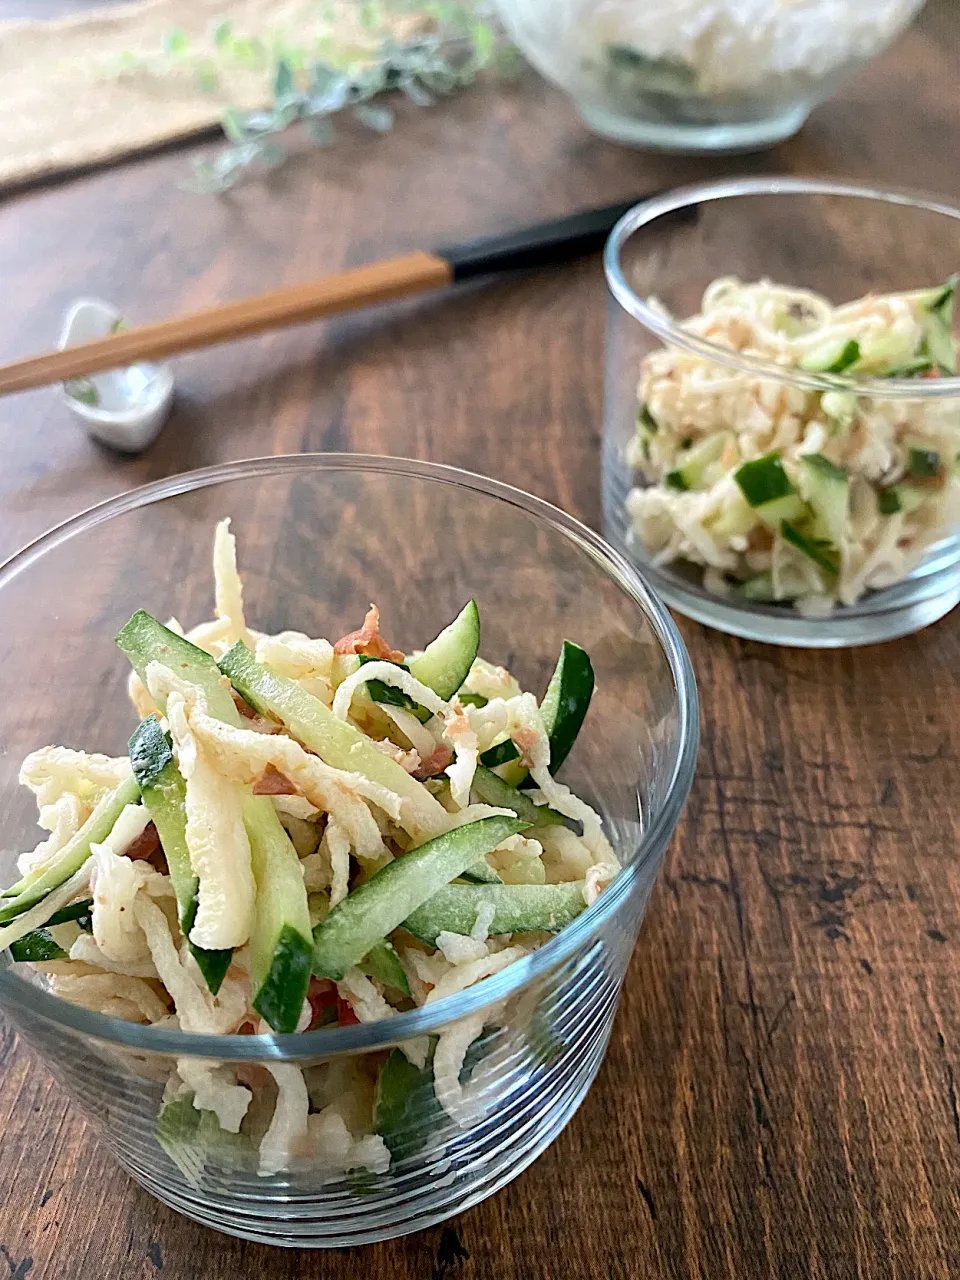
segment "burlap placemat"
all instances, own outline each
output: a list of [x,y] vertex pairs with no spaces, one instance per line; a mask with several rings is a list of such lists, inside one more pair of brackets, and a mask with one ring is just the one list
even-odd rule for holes
[[[0,80],[3,102],[0,112],[0,188],[103,162],[216,126],[226,104],[249,109],[270,100],[270,72],[219,63],[219,82],[214,90],[203,90],[189,61],[154,74],[142,64],[160,60],[170,31],[183,31],[193,52],[214,51],[211,33],[219,19],[228,19],[235,31],[269,40],[274,33],[306,45],[331,31],[331,21],[337,40],[370,41],[360,21],[358,0],[342,0],[335,5],[297,0],[138,0],[60,20],[0,22]],[[389,20],[399,35],[417,19],[404,15]],[[117,70],[127,62],[133,69]]]

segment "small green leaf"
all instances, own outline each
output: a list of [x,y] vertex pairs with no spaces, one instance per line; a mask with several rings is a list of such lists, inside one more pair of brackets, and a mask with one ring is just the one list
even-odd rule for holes
[[279,107],[286,104],[288,100],[296,94],[296,89],[292,67],[286,58],[281,58],[277,63],[274,74],[273,89],[274,104]]
[[256,37],[234,37],[231,50],[234,60],[242,66],[253,68],[261,67],[265,60],[265,49],[262,41]]
[[221,122],[225,136],[232,142],[241,142],[247,140],[246,116],[235,108],[229,107],[224,110]]
[[492,59],[495,46],[495,37],[492,27],[487,23],[481,21],[474,24],[471,33],[475,57],[479,66],[487,66]]
[[164,38],[164,51],[169,58],[176,60],[182,59],[189,52],[189,39],[185,32],[178,28],[173,28],[167,32]]
[[116,319],[111,327],[111,333],[118,334],[128,331],[130,327],[128,322],[121,317]]
[[362,0],[359,9],[360,26],[367,31],[375,31],[382,23],[381,6],[374,0]]
[[230,48],[233,38],[232,24],[228,19],[223,19],[214,24],[212,35],[213,41],[216,47],[222,51],[226,51]]
[[88,406],[97,407],[100,403],[100,396],[93,382],[89,378],[83,377],[70,380],[64,383],[64,389],[70,397]]
[[201,91],[207,93],[212,93],[219,87],[220,75],[217,65],[212,58],[198,59],[194,66],[194,74],[196,82]]

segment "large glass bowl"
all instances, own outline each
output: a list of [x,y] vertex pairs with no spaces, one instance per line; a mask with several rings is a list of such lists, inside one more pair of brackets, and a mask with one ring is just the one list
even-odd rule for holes
[[630,145],[672,151],[707,152],[755,149],[771,145],[797,132],[813,108],[836,92],[843,82],[885,48],[922,7],[923,0],[804,0],[753,2],[749,0],[498,0],[499,11],[511,36],[536,68],[571,96],[586,123],[599,134]]
[[[686,332],[674,321],[698,313],[705,287],[719,277],[736,276],[745,282],[763,280],[810,289],[838,304],[867,295],[936,286],[952,275],[960,263],[960,210],[933,197],[828,181],[766,177],[725,181],[677,190],[633,208],[614,228],[604,254],[609,288],[603,440],[603,505],[606,536],[630,556],[669,604],[704,624],[751,639],[807,647],[836,647],[876,642],[908,634],[940,618],[960,601],[960,538],[947,532],[905,580],[822,617],[805,617],[787,606],[752,603],[739,596],[720,596],[706,589],[700,569],[678,564],[658,564],[635,536],[627,506],[629,489],[645,481],[628,459],[638,416],[638,382],[642,359],[665,345],[696,353],[711,376],[733,371],[758,380],[758,395],[769,393],[774,401],[798,388],[806,392],[836,392],[836,379],[750,358]],[[917,408],[936,404],[960,415],[960,377],[861,379],[851,383],[858,405]]]
[[[550,505],[502,484],[439,465],[346,455],[307,455],[235,463],[165,480],[110,501],[53,530],[0,568],[0,725],[0,808],[3,884],[14,879],[15,850],[35,843],[34,802],[17,781],[19,760],[30,750],[51,742],[121,754],[135,720],[125,694],[126,663],[112,642],[115,631],[138,606],[189,625],[211,615],[210,545],[215,520],[230,514],[238,541],[250,624],[272,632],[288,626],[332,638],[355,628],[372,599],[379,604],[386,630],[409,648],[425,643],[472,595],[480,605],[483,654],[509,665],[525,687],[542,692],[565,636],[582,644],[592,657],[599,685],[585,726],[562,777],[597,806],[625,869],[593,906],[538,952],[459,995],[381,1023],[288,1036],[202,1036],[118,1021],[60,1001],[5,963],[0,974],[0,1008],[103,1135],[127,1171],[165,1203],[211,1227],[259,1241],[290,1246],[345,1246],[387,1238],[427,1226],[488,1196],[516,1176],[547,1146],[573,1114],[600,1068],[628,961],[650,892],[691,783],[698,736],[696,689],[686,651],[668,614],[634,569],[592,532]],[[439,1110],[428,1082],[408,1106],[387,1174],[324,1175],[308,1160],[293,1172],[260,1177],[250,1141],[223,1141],[188,1103],[157,1128],[166,1083],[178,1058],[229,1064],[331,1064],[326,1081],[350,1059],[361,1073],[384,1061],[384,1048],[471,1017],[486,1028],[462,1080],[473,1112],[461,1127]]]

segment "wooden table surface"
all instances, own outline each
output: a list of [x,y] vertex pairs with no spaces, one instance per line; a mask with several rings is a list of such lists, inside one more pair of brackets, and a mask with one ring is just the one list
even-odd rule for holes
[[[441,1228],[381,1246],[334,1255],[286,1253],[235,1241],[178,1218],[132,1184],[8,1028],[0,1038],[0,1273],[21,1280],[217,1280],[240,1276],[480,1280],[809,1277],[944,1277],[960,1275],[960,841],[956,780],[960,613],[908,641],[836,654],[779,650],[723,637],[681,620],[701,688],[703,737],[697,781],[637,946],[607,1061],[584,1106],[551,1149],[510,1188]],[[345,129],[340,142],[221,200],[184,193],[185,149],[9,198],[0,206],[0,361],[50,347],[69,300],[90,293],[113,299],[133,321],[163,317],[427,243],[446,243],[696,177],[767,168],[893,181],[960,196],[960,5],[933,2],[915,29],[813,118],[798,138],[763,157],[707,161],[636,155],[590,137],[562,97],[529,74],[514,87],[479,89],[431,111],[408,110],[388,138]],[[603,277],[597,261],[264,337],[179,361],[180,404],[160,440],[141,458],[123,461],[86,440],[51,389],[0,401],[0,555],[93,501],[179,470],[256,454],[339,449],[412,455],[467,467],[518,483],[596,525],[604,315]],[[0,17],[36,10],[33,0],[1,0]],[[44,0],[43,12],[79,10],[80,0]]]

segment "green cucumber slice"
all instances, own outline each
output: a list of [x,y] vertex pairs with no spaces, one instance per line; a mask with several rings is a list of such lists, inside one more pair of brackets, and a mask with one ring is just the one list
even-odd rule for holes
[[847,471],[819,454],[802,456],[800,463],[807,490],[807,498],[814,514],[813,531],[816,536],[838,545],[847,539],[849,528],[849,477]]
[[784,470],[780,454],[775,451],[744,463],[734,472],[734,478],[749,505],[753,508],[758,508],[795,494],[796,490]]
[[314,973],[339,981],[350,968],[364,959],[377,942],[386,937],[436,892],[511,836],[528,828],[521,820],[495,816],[470,823],[440,835],[389,863],[340,902],[314,930]]
[[[371,699],[375,702],[405,709],[416,715],[423,721],[429,718],[431,713],[419,705],[402,690],[375,678],[366,681],[366,689]],[[373,657],[369,655],[358,655],[360,666],[373,662],[387,661],[403,670],[409,671],[407,664]]]
[[549,736],[551,753],[550,772],[555,773],[567,757],[579,733],[588,710],[595,685],[594,671],[588,655],[581,647],[564,639],[560,657],[541,705],[541,713]]
[[311,975],[312,953],[312,933],[306,890],[296,851],[269,802],[265,806],[251,799],[244,806],[244,823],[250,843],[252,868],[256,885],[256,910],[249,945],[252,1004],[274,1030],[282,1034],[296,1031]]
[[[565,760],[575,741],[588,711],[595,684],[595,677],[589,657],[581,647],[565,639],[560,656],[541,704],[541,712],[550,743],[550,771],[553,775]],[[489,770],[516,760],[520,753],[509,739],[484,751],[479,758],[480,764]],[[526,780],[526,771],[518,771],[514,776],[504,779],[511,785],[520,785]]]
[[908,454],[908,461],[907,470],[909,475],[915,478],[928,478],[938,476],[941,465],[941,459],[938,451],[922,447],[910,447]]
[[47,921],[47,927],[64,923],[75,921],[84,932],[92,932],[92,918],[91,918],[93,903],[92,899],[86,899],[71,904],[54,913]]
[[761,572],[740,583],[736,589],[737,593],[747,600],[763,603],[773,602],[776,598],[771,574],[767,572]]
[[449,701],[464,683],[477,656],[480,643],[480,621],[478,608],[475,601],[471,599],[456,618],[432,641],[427,645],[423,652],[409,661],[409,669],[415,678],[432,690],[444,701]]
[[784,539],[809,558],[822,570],[831,577],[836,577],[839,571],[839,555],[836,547],[827,540],[807,536],[785,519],[781,526],[781,533]]
[[373,1127],[390,1151],[393,1159],[411,1155],[422,1146],[441,1121],[443,1115],[436,1100],[431,1067],[422,1070],[410,1063],[401,1050],[395,1048],[379,1070],[376,1087],[373,1116]]
[[511,809],[523,820],[535,828],[569,824],[571,820],[546,806],[538,806],[519,790],[511,786],[499,776],[483,765],[478,765],[474,775],[472,789],[477,801],[498,807]]
[[[255,995],[253,1004],[275,1031],[295,1030],[309,981],[311,935],[305,890],[296,853],[268,797],[245,797],[243,813],[251,849],[251,862],[257,894],[254,928],[251,938],[251,985]],[[204,691],[210,714],[237,728],[242,722],[228,684],[212,657],[140,610],[121,631],[116,640],[143,679],[149,661],[159,660]]]
[[208,654],[160,623],[142,609],[134,614],[116,636],[116,643],[126,655],[139,676],[145,682],[146,669],[151,660],[161,662],[183,678],[203,690],[210,715],[235,727],[240,727],[241,718],[230,692],[223,682],[215,660]]
[[387,986],[400,991],[407,996],[412,996],[408,979],[395,947],[387,938],[378,942],[359,965],[362,972]]
[[927,355],[944,375],[953,376],[957,371],[956,345],[953,335],[953,313],[957,286],[960,277],[952,276],[924,310],[924,341],[921,355]]
[[439,891],[403,921],[402,927],[428,945],[435,946],[438,935],[445,931],[469,935],[475,924],[480,906],[492,905],[495,913],[487,931],[492,935],[520,932],[540,931],[559,932],[585,909],[582,881],[568,883],[543,885],[449,885]]
[[895,486],[878,490],[877,503],[879,513],[887,516],[900,513],[903,507]]
[[85,823],[46,866],[37,868],[6,891],[7,904],[0,908],[0,923],[6,923],[43,899],[47,894],[61,885],[79,870],[89,857],[91,844],[103,842],[108,837],[122,810],[129,804],[136,804],[140,797],[139,786],[132,775],[101,800]]
[[733,490],[715,516],[709,520],[709,528],[714,536],[725,542],[735,537],[745,537],[756,527],[758,518],[756,513],[748,504],[739,490]]
[[501,742],[496,744],[480,754],[479,759],[482,765],[489,769],[494,769],[519,758],[519,751],[509,738]]
[[[196,917],[198,880],[193,871],[186,841],[186,786],[178,768],[169,742],[154,715],[140,723],[129,741],[130,757],[145,805],[156,827],[164,853],[177,902],[181,930],[187,939]],[[212,994],[217,994],[231,961],[232,949],[206,950],[189,943],[190,949]]]
[[795,493],[755,508],[755,513],[771,531],[778,532],[783,520],[796,521],[808,513],[808,508],[799,494]]
[[659,424],[646,403],[641,403],[638,411],[637,420],[637,426],[652,435],[659,431]]
[[502,883],[502,879],[489,865],[485,859],[474,864],[460,875],[459,879],[468,883],[479,884],[491,884]]
[[839,339],[824,344],[810,351],[799,360],[799,368],[807,372],[841,373],[849,369],[861,359],[860,343],[854,339],[845,340]]
[[69,958],[68,953],[58,945],[45,927],[31,932],[10,944],[9,951],[14,962],[35,962]]
[[695,490],[706,488],[719,477],[712,473],[717,470],[716,466],[728,444],[734,440],[731,432],[721,432],[703,440],[691,448],[684,451],[678,459],[678,466],[665,476],[665,483],[669,486],[682,491]]
[[882,515],[890,515],[901,513],[908,515],[919,509],[930,496],[930,490],[904,482],[895,485],[880,491],[878,495],[878,509]]
[[420,839],[443,826],[447,819],[446,811],[424,786],[404,770],[401,765],[376,749],[368,739],[349,723],[339,720],[321,700],[306,692],[294,681],[278,674],[257,662],[253,654],[242,642],[238,642],[221,659],[220,668],[240,694],[259,712],[280,720],[295,738],[333,767],[358,773],[400,795],[405,802],[401,822],[405,829]]
[[883,377],[905,379],[921,376],[929,372],[935,367],[930,358],[920,356],[885,371]]

